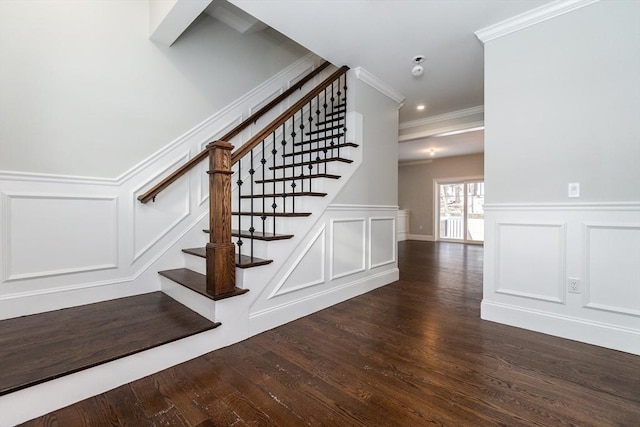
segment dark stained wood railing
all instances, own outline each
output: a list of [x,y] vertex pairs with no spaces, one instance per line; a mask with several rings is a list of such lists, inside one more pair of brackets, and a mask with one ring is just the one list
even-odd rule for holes
[[[303,87],[309,81],[331,64],[328,62],[324,62],[299,81],[273,100],[260,109],[219,139],[222,141],[229,141],[260,118],[274,107],[286,99],[292,94]],[[208,157],[209,153],[208,147],[161,181],[146,192],[138,197],[138,200],[144,204],[153,199],[163,190],[202,161]]]
[[[206,248],[207,293],[215,297],[222,297],[237,292],[235,285],[235,274],[236,266],[242,256],[242,245],[241,216],[250,217],[249,238],[252,246],[255,232],[253,219],[256,215],[262,220],[263,232],[266,217],[273,217],[273,227],[271,231],[275,236],[275,217],[280,216],[305,216],[309,214],[295,212],[295,204],[291,212],[277,211],[275,182],[285,180],[294,182],[290,195],[283,187],[283,198],[291,197],[295,201],[296,191],[295,179],[300,182],[301,188],[298,193],[304,192],[304,181],[309,179],[307,195],[311,194],[311,177],[337,178],[326,174],[326,162],[335,161],[350,162],[350,160],[339,158],[339,145],[334,143],[335,138],[342,138],[346,130],[344,118],[332,118],[335,110],[343,114],[346,110],[346,73],[349,68],[344,66],[333,73],[244,144],[232,153],[233,146],[227,141],[217,141],[208,145],[210,160],[210,240]],[[238,213],[232,212],[231,183],[232,168],[236,164],[238,192]],[[260,144],[261,150],[262,181],[254,179],[254,151]],[[265,188],[262,184],[263,195],[254,195],[253,184],[267,181],[273,182],[273,195],[264,194]],[[250,195],[242,196],[243,177],[242,160],[246,157],[245,163],[248,167]],[[238,253],[236,257],[231,228],[233,214],[238,218]],[[295,152],[295,146],[314,143],[318,144],[320,140],[331,141],[329,145],[311,147],[305,151]],[[274,166],[268,167],[265,144],[267,139],[271,145],[271,157]],[[253,197],[262,197],[262,211],[254,211]],[[251,199],[250,212],[242,212],[243,196]],[[273,196],[272,212],[265,211],[264,198]],[[284,169],[291,169],[291,176],[276,178],[275,172]],[[325,174],[312,173],[314,165],[325,164]],[[276,134],[280,132],[282,152],[278,152]],[[265,181],[264,172],[267,168],[273,172],[272,178]],[[322,151],[325,156],[324,160],[317,155],[315,161],[310,153]],[[285,128],[291,131],[291,141],[286,142]],[[285,147],[288,143],[293,151],[285,154]],[[280,165],[275,165],[276,157],[284,162]],[[303,152],[308,154],[310,160],[304,161]],[[334,129],[342,129],[340,135],[334,134]],[[337,147],[338,157],[334,157],[333,148]],[[284,163],[285,158],[291,158],[291,163]],[[301,168],[298,175],[292,168]],[[253,260],[252,248],[249,259]],[[316,138],[317,133],[325,136]],[[294,162],[296,155],[300,161]],[[336,86],[337,96],[333,91]]]

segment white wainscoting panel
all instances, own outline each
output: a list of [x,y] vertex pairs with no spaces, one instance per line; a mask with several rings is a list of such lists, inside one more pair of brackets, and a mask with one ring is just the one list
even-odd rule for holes
[[[585,306],[590,308],[640,316],[640,259],[628,256],[632,254],[640,254],[640,225],[600,224],[586,223],[584,227],[585,243],[585,269],[584,286]],[[636,286],[618,286],[625,283]]]
[[564,286],[566,274],[565,263],[566,227],[564,223],[555,224],[537,223],[514,223],[498,222],[496,226],[496,257],[495,292],[559,303],[563,303],[565,298]]
[[369,218],[369,234],[368,238],[369,248],[369,268],[374,268],[396,262],[396,254],[397,250],[396,239],[396,218],[392,217],[379,217],[377,218]]
[[155,200],[144,204],[137,202],[137,197],[148,188],[170,173],[188,160],[190,153],[185,153],[168,167],[140,186],[133,193],[133,220],[134,233],[133,237],[134,255],[132,262],[137,260],[170,231],[190,214],[190,188],[188,176],[184,176],[163,190],[162,195]]
[[[481,307],[481,318],[488,320],[640,355],[640,202],[624,202],[586,203],[485,204],[485,241],[483,299]],[[569,278],[578,280],[580,284],[578,292],[571,293],[568,284]]]
[[365,258],[366,236],[365,232],[366,218],[349,218],[345,219],[331,219],[330,248],[330,260],[331,270],[330,279],[334,280],[349,275],[357,273],[365,270]]
[[249,310],[249,327],[250,335],[256,334],[317,311],[392,282],[399,279],[395,231],[396,206],[362,205],[334,205],[329,206],[300,242],[295,242],[297,236],[289,242],[297,245],[292,248],[291,261],[285,261],[280,270],[275,272],[273,280],[263,289],[254,289],[247,294],[255,298]]
[[4,281],[9,281],[108,269],[117,267],[118,233],[117,196],[70,195],[61,195],[30,193],[5,193],[6,200],[3,215],[6,219],[5,244],[3,252],[6,258],[4,263],[6,267]]
[[325,262],[326,246],[325,242],[326,238],[325,228],[324,223],[303,250],[300,252],[295,261],[283,279],[269,296],[269,299],[324,283],[325,281]]

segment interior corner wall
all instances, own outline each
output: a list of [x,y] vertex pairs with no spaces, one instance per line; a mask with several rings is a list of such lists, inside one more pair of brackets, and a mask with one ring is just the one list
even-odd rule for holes
[[350,71],[349,76],[348,102],[353,103],[349,108],[361,113],[364,118],[363,129],[362,146],[358,149],[362,150],[363,160],[361,165],[350,180],[336,197],[333,203],[338,204],[373,205],[397,206],[398,202],[397,146],[398,124],[398,104],[387,96],[358,79]]
[[400,209],[409,210],[409,234],[423,236],[431,238],[435,237],[434,230],[434,180],[453,178],[476,177],[484,175],[484,154],[471,155],[450,157],[432,160],[428,162],[398,164],[398,182],[399,186],[398,195]]
[[104,178],[116,178],[184,133],[308,53],[304,48],[272,30],[243,35],[207,15],[201,15],[170,48],[156,44],[148,39],[149,1],[3,0],[0,4],[0,154],[0,170]]
[[[486,201],[484,287],[482,318],[633,353],[640,354],[640,165],[640,12],[640,3],[633,1],[600,1],[489,41],[485,45],[485,167]],[[568,183],[580,183],[580,198],[568,198]]]

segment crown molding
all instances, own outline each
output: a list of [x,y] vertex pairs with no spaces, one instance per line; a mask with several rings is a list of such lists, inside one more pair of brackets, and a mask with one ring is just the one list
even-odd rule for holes
[[445,121],[474,115],[484,113],[484,107],[482,104],[481,106],[477,106],[438,115],[431,116],[426,118],[412,121],[403,122],[399,124],[399,129],[408,129],[432,124]]
[[400,135],[398,138],[398,142],[403,142],[421,139],[438,135],[443,133],[455,131],[459,131],[477,127],[484,126],[484,120],[480,121],[468,122],[450,126],[440,127],[423,131],[419,131],[414,133]]
[[388,85],[361,67],[353,68],[354,73],[357,78],[380,92],[395,101],[396,103],[401,104],[406,98],[405,96]]
[[597,2],[601,0],[557,0],[544,5],[500,22],[475,32],[476,37],[483,43],[502,37],[509,34],[534,25]]

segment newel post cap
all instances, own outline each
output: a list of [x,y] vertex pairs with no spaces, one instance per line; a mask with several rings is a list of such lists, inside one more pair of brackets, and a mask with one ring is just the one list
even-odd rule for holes
[[229,150],[233,150],[234,146],[230,143],[226,141],[223,141],[218,140],[211,142],[205,147],[209,150],[213,150],[215,148]]

